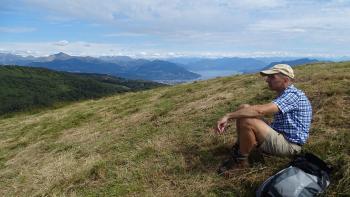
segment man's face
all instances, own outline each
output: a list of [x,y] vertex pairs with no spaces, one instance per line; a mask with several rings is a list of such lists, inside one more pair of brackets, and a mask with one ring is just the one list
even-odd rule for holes
[[270,89],[272,90],[276,90],[276,91],[280,90],[284,88],[285,80],[280,74],[274,74],[272,75],[267,75],[266,79],[266,83],[267,82]]

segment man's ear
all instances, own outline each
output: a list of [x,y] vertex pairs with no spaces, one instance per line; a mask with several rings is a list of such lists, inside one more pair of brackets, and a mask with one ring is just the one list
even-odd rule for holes
[[287,76],[283,76],[283,79],[285,83],[287,83],[291,82],[291,79]]

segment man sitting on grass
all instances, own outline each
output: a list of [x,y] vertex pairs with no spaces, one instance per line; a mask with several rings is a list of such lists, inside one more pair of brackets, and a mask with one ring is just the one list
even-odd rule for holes
[[[266,81],[270,89],[277,92],[278,96],[270,103],[259,105],[253,105],[243,104],[235,111],[224,116],[218,121],[216,130],[219,134],[223,133],[230,120],[236,119],[237,136],[237,140],[232,150],[230,159],[224,161],[218,170],[218,174],[223,174],[233,168],[243,168],[249,166],[247,158],[252,149],[256,147],[266,153],[274,155],[284,156],[288,156],[300,153],[302,144],[305,144],[308,137],[312,114],[312,108],[310,102],[303,92],[292,85],[292,81],[294,77],[293,69],[288,64],[278,64],[269,69],[259,73],[263,76],[266,76]],[[271,125],[269,125],[259,118],[268,114],[274,114],[274,119]]]

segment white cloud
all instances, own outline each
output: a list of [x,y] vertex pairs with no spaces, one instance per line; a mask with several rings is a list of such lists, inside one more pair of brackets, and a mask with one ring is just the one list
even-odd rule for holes
[[257,50],[251,51],[234,50],[230,51],[208,50],[197,51],[189,50],[168,51],[151,49],[146,47],[132,48],[128,48],[125,46],[113,44],[80,42],[70,42],[69,45],[59,46],[54,44],[58,42],[24,43],[3,43],[0,44],[3,47],[0,51],[26,56],[30,55],[35,56],[46,56],[61,52],[76,56],[91,56],[95,57],[108,55],[109,56],[128,56],[136,58],[145,58],[158,59],[170,57],[192,57],[190,56],[215,58],[220,57],[264,57],[275,56],[298,57],[296,56],[305,57],[324,57],[345,56],[350,54],[350,50],[340,53],[336,51],[331,51],[309,52],[308,53],[295,51],[277,50],[269,50],[261,51]]
[[180,33],[184,31],[191,31],[195,34],[209,32],[229,32],[233,33],[245,31],[258,30],[277,30],[283,32],[306,32],[311,28],[320,28],[325,26],[326,21],[331,21],[332,28],[339,30],[349,26],[350,6],[343,1],[338,0],[328,1],[304,0],[297,1],[287,0],[243,0],[239,1],[223,0],[200,0],[196,1],[180,0],[165,1],[161,0],[106,0],[102,1],[98,0],[77,0],[73,1],[69,0],[52,1],[46,0],[28,0],[26,3],[38,9],[44,10],[48,11],[51,18],[66,18],[84,20],[94,24],[107,24],[118,29],[119,33],[105,33],[105,35],[110,37],[117,36],[135,36],[145,34],[147,35],[154,34],[165,37]]
[[53,45],[60,46],[66,46],[70,43],[66,40],[63,40],[53,43]]
[[108,37],[140,37],[147,36],[147,34],[141,33],[112,33],[108,34],[104,34],[103,36]]
[[2,46],[3,50],[12,53],[22,55],[46,56],[60,52],[63,52],[71,55],[82,56],[92,56],[115,55],[125,55],[133,57],[140,56],[145,57],[150,56],[158,56],[166,54],[164,51],[160,51],[149,49],[140,45],[136,48],[130,48],[130,46],[116,44],[100,43],[86,42],[80,41],[74,42],[70,42],[66,45],[57,45],[57,43],[61,43],[63,41],[57,41],[55,42],[0,42],[0,46]]
[[287,29],[282,29],[282,31],[287,32],[299,33],[303,33],[307,31],[305,29],[297,28],[285,28]]
[[[90,40],[104,39],[111,43],[125,43],[123,44],[108,44],[80,42],[75,41],[76,37],[71,38],[65,37],[59,39],[66,39],[72,42],[64,40],[52,42],[49,51],[65,50],[75,54],[81,53],[96,54],[103,53],[110,54],[115,53],[147,55],[157,56],[186,53],[191,54],[218,54],[214,51],[225,54],[236,54],[240,55],[259,51],[273,54],[272,51],[285,50],[290,54],[307,52],[313,50],[318,53],[328,53],[334,51],[338,53],[347,53],[350,42],[349,36],[350,32],[350,1],[334,0],[242,0],[238,1],[226,0],[174,0],[170,1],[158,0],[77,0],[73,1],[69,0],[52,1],[48,0],[27,0],[22,2],[33,10],[39,12],[48,20],[58,24],[68,24],[73,21],[79,23],[75,28],[81,24],[94,28],[91,34],[99,34],[98,38],[93,38],[86,36]],[[39,51],[45,52],[47,44],[36,45]],[[0,27],[0,32],[9,31]]]
[[232,4],[241,7],[239,8],[252,9],[259,9],[264,8],[262,9],[271,8],[281,7],[286,5],[286,1],[284,0],[241,0],[239,1],[231,1]]

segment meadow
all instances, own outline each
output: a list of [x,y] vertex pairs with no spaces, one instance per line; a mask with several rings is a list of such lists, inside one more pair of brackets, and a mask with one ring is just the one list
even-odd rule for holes
[[[235,110],[241,103],[258,104],[269,102],[275,97],[275,93],[268,90],[264,79],[258,74],[232,76],[135,92],[127,93],[72,103],[56,108],[49,108],[38,111],[18,113],[12,116],[0,117],[0,196],[253,196],[257,188],[264,180],[287,165],[290,159],[270,156],[263,159],[253,157],[251,167],[247,169],[234,170],[228,178],[217,176],[216,170],[221,161],[226,158],[229,150],[236,137],[234,122],[224,135],[216,135],[213,130],[217,120],[226,113]],[[323,63],[311,64],[295,67],[296,77],[295,86],[303,90],[311,101],[313,108],[313,120],[309,139],[303,150],[316,154],[334,167],[334,171],[331,176],[331,184],[324,196],[333,196],[350,195],[350,133],[350,61],[340,63]]]

